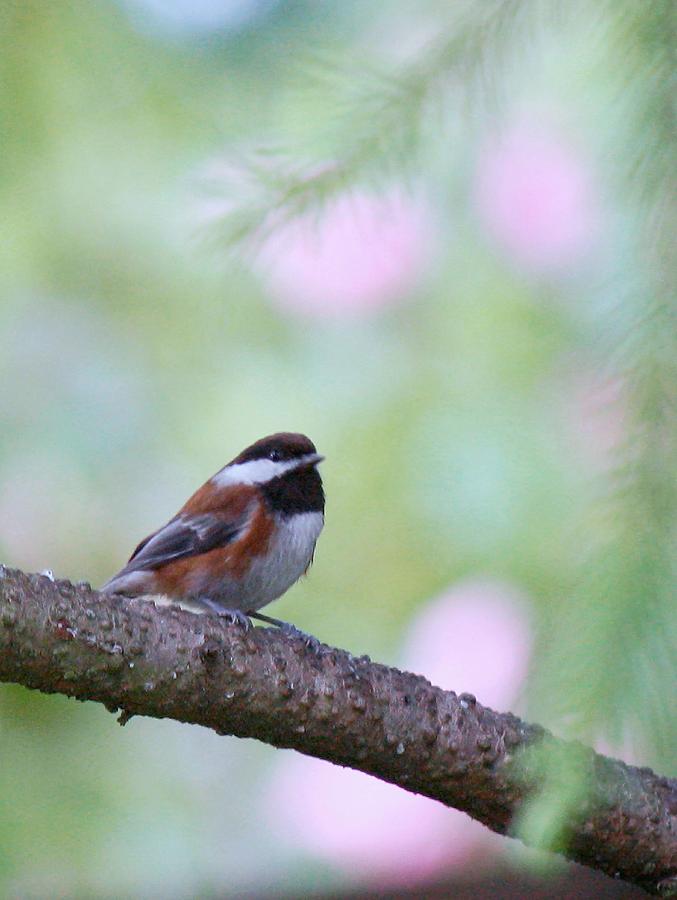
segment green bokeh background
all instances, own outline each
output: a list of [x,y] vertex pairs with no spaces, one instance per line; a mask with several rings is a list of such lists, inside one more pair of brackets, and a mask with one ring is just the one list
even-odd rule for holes
[[[332,644],[394,664],[409,621],[425,602],[466,576],[491,576],[518,586],[532,601],[540,671],[558,637],[552,627],[580,580],[580,561],[604,528],[589,521],[600,491],[599,475],[573,449],[567,397],[580,372],[613,376],[612,356],[600,338],[616,284],[647,283],[634,248],[643,218],[619,187],[624,149],[605,156],[621,134],[613,69],[617,47],[585,21],[543,32],[540,51],[500,75],[500,97],[484,108],[449,112],[450,128],[427,141],[418,175],[435,204],[437,239],[432,265],[411,296],[376,315],[339,322],[293,316],[271,303],[261,279],[198,222],[205,168],[234,144],[303,136],[328,112],[321,85],[312,95],[300,89],[299,58],[369,48],[376,59],[383,49],[375,35],[418,13],[410,3],[387,4],[376,13],[357,3],[280,3],[232,33],[168,34],[138,9],[143,28],[113,2],[0,2],[0,256],[0,559],[12,566],[101,583],[117,569],[139,539],[169,517],[195,487],[250,441],[276,430],[306,431],[326,456],[327,522],[311,575],[276,605],[275,613]],[[100,707],[0,686],[0,895],[179,896],[330,884],[336,875],[277,842],[264,826],[263,797],[276,750],[168,722],[135,719],[124,730]],[[495,126],[529,109],[546,109],[584,147],[599,195],[603,235],[579,267],[555,277],[526,276],[497,251],[475,214],[469,187],[480,146]],[[644,762],[667,766],[669,755],[642,739]],[[600,641],[596,666],[615,665],[616,649]],[[558,727],[557,715],[542,700],[533,706],[544,724]],[[425,3],[425,15],[435,22],[441,7]]]

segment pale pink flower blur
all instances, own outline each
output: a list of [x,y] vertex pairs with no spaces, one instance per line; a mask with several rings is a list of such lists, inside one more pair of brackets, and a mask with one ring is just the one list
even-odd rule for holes
[[597,227],[597,202],[588,163],[575,147],[554,132],[534,125],[518,125],[487,146],[481,155],[476,174],[475,201],[479,216],[491,236],[517,266],[534,271],[559,270],[581,261],[594,244]]
[[[287,754],[276,768],[269,795],[269,817],[282,838],[332,864],[354,878],[377,885],[420,884],[473,860],[489,861],[501,846],[501,839],[464,815],[426,798],[416,796],[363,774],[295,754]],[[424,609],[412,627],[403,658],[403,667],[425,675],[442,687],[475,693],[480,701],[504,709],[515,703],[529,666],[530,630],[525,613],[526,603],[516,590],[499,582],[479,580],[463,582]]]
[[359,192],[347,194],[331,202],[321,213],[303,216],[280,227],[266,243],[260,257],[264,276],[271,299],[284,311],[324,318],[354,317],[374,312],[402,299],[417,285],[429,261],[433,230],[430,216],[422,203],[397,190],[392,190],[384,196]]
[[473,579],[462,582],[436,600],[430,602],[414,621],[407,640],[403,662],[404,667],[424,675],[433,683],[445,689],[473,693],[482,704],[504,711],[514,705],[527,674],[531,647],[531,634],[525,611],[527,607],[524,597],[514,588],[504,583],[487,579]]
[[430,880],[440,873],[464,864],[483,841],[486,829],[463,814],[423,797],[411,794],[370,776],[335,766],[323,761],[289,754],[276,769],[270,802],[270,816],[281,838],[293,841],[295,846],[332,864],[358,880],[375,884],[416,884]]

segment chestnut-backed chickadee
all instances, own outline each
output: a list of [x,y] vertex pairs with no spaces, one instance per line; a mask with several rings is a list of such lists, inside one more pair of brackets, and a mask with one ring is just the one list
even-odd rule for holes
[[307,571],[313,559],[315,545],[324,523],[324,492],[317,466],[323,459],[311,441],[302,434],[278,433],[260,440],[248,447],[204,484],[167,524],[139,543],[126,566],[103,586],[102,591],[130,596],[159,594],[199,610],[211,610],[249,627],[248,615],[285,628],[285,624],[257,612],[260,608],[279,597]]

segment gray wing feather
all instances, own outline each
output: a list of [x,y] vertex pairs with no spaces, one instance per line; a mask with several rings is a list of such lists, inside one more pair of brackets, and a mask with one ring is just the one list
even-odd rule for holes
[[104,589],[123,576],[142,570],[152,570],[177,559],[201,554],[220,546],[224,546],[236,539],[247,523],[249,516],[245,514],[236,520],[226,520],[210,514],[189,517],[177,516],[160,529],[139,544],[126,566],[105,585]]

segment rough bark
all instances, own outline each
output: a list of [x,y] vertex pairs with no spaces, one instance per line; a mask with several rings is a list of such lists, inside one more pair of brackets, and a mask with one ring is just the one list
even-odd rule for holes
[[[511,834],[517,813],[544,784],[543,758],[552,753],[572,761],[587,777],[587,794],[567,823],[567,841],[561,852],[571,859],[665,896],[677,890],[677,782],[595,753],[590,749],[558,740],[542,728],[481,706],[471,695],[442,691],[421,677],[389,668],[329,647],[312,648],[273,629],[242,629],[211,616],[201,616],[144,600],[105,596],[89,587],[0,567],[0,680],[103,703],[111,711],[121,710],[123,722],[133,715],[165,717],[213,728],[217,733],[255,738],[360,770],[463,811],[500,834]],[[534,756],[523,752],[538,746],[544,751]]]

